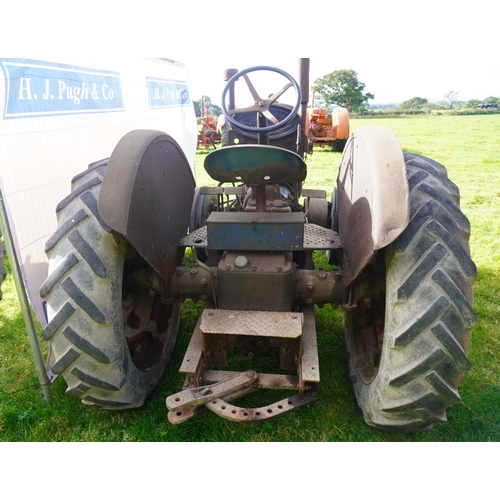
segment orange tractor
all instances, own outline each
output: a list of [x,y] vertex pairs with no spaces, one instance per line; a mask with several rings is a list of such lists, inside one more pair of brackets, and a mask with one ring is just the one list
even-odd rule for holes
[[206,98],[202,98],[202,115],[201,122],[202,126],[201,131],[198,136],[198,146],[202,145],[203,146],[207,147],[211,145],[215,148],[215,142],[220,142],[221,138],[220,134],[217,130],[217,120],[214,116],[209,113]]
[[306,123],[306,129],[309,142],[309,148],[311,152],[313,147],[316,143],[321,147],[328,146],[332,146],[335,151],[342,152],[349,136],[349,115],[347,109],[342,107],[337,107],[333,109],[330,117],[327,117],[327,110],[314,107],[314,95],[312,107],[308,109]]

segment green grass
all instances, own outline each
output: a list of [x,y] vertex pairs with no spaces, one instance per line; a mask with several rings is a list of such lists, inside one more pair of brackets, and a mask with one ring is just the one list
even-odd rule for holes
[[[0,304],[0,441],[258,441],[392,441],[401,442],[500,441],[500,300],[500,231],[497,226],[500,215],[500,151],[498,147],[500,132],[500,115],[480,116],[424,116],[378,119],[352,119],[351,130],[367,125],[389,126],[397,135],[404,150],[425,154],[444,164],[448,169],[450,178],[459,186],[462,196],[462,208],[472,225],[471,251],[478,268],[475,290],[475,307],[479,324],[473,332],[469,355],[474,367],[465,375],[460,390],[462,402],[448,409],[448,423],[436,425],[432,431],[416,435],[392,435],[368,427],[354,405],[344,367],[343,313],[328,306],[317,310],[316,316],[322,381],[318,389],[319,400],[314,406],[298,410],[280,418],[260,425],[231,423],[209,413],[179,426],[168,424],[164,398],[181,389],[183,379],[178,370],[200,309],[200,304],[185,303],[179,340],[171,363],[158,388],[140,409],[117,413],[97,411],[64,394],[65,382],[61,377],[52,385],[53,402],[50,406],[43,400],[10,273],[3,286],[4,296]],[[329,194],[334,186],[341,154],[318,149],[308,159],[308,176],[306,187],[326,189]],[[199,185],[208,184],[210,180],[202,168],[203,159],[210,150],[200,150],[197,155],[197,176]]]

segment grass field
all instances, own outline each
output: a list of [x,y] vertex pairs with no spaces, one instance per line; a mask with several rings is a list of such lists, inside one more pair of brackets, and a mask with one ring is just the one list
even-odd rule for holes
[[[179,337],[172,362],[159,386],[141,409],[115,413],[96,411],[65,395],[65,383],[61,377],[52,386],[53,404],[46,404],[37,383],[36,373],[10,273],[3,287],[4,295],[0,305],[0,441],[261,441],[293,442],[302,441],[392,441],[405,442],[500,441],[500,250],[500,150],[498,140],[500,136],[500,115],[483,116],[424,116],[378,119],[355,119],[351,121],[351,130],[364,126],[382,125],[390,127],[397,135],[404,150],[423,154],[445,164],[452,180],[459,186],[462,197],[462,209],[470,220],[472,228],[471,251],[478,270],[475,292],[475,309],[478,319],[469,354],[473,365],[464,378],[460,391],[462,402],[448,410],[448,423],[436,425],[432,431],[416,435],[392,435],[368,427],[354,405],[344,367],[342,312],[325,307],[316,311],[322,383],[318,389],[319,400],[314,406],[298,410],[281,418],[259,425],[241,425],[207,414],[179,426],[168,424],[164,398],[181,389],[183,377],[177,373],[200,309],[200,304],[185,303]],[[308,175],[306,187],[333,190],[341,154],[317,149],[308,159]],[[200,186],[209,180],[201,166],[208,149],[197,153],[197,176]]]

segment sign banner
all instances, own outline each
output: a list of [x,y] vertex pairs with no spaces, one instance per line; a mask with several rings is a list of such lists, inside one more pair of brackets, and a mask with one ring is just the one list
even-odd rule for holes
[[122,91],[119,73],[88,68],[57,64],[47,62],[12,59],[0,60],[7,84],[5,100],[4,119],[82,113],[89,113],[124,110]]
[[191,101],[189,92],[187,82],[183,82],[150,78],[146,78],[149,94],[149,104],[151,108],[163,108],[175,106],[180,106],[191,105]]
[[46,324],[44,305],[39,293],[40,287],[47,277],[49,264],[44,245],[57,228],[56,205],[71,192],[71,179],[88,168],[90,164],[109,158],[118,142],[126,133],[136,129],[158,130],[169,134],[181,147],[193,171],[197,141],[197,124],[189,89],[187,67],[183,64],[169,59],[75,58],[70,60],[64,59],[0,58],[0,184],[14,241],[14,245],[30,300],[42,325]]

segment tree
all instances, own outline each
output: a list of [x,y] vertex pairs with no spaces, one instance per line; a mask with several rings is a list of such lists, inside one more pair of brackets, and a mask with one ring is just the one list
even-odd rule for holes
[[414,97],[401,103],[400,108],[402,110],[421,110],[428,102],[428,100],[424,98],[418,97]]
[[477,106],[481,104],[481,101],[477,99],[472,99],[468,101],[467,100],[466,106],[467,108],[471,108],[473,109],[477,108]]
[[422,110],[427,113],[431,113],[432,110],[436,108],[436,104],[429,102],[427,102],[427,103],[423,105]]
[[500,104],[500,98],[498,98],[494,96],[489,96],[491,97],[488,97],[482,101],[485,104]]
[[444,96],[445,102],[449,105],[447,106],[450,110],[451,109],[455,108],[457,106],[458,102],[457,95],[458,97],[458,92],[454,91],[448,91]]
[[374,95],[370,93],[363,94],[365,84],[359,81],[356,71],[352,70],[336,70],[320,78],[316,79],[312,88],[326,104],[335,104],[345,107],[350,111],[357,111],[361,108],[364,108],[364,103],[370,99],[374,99]]

